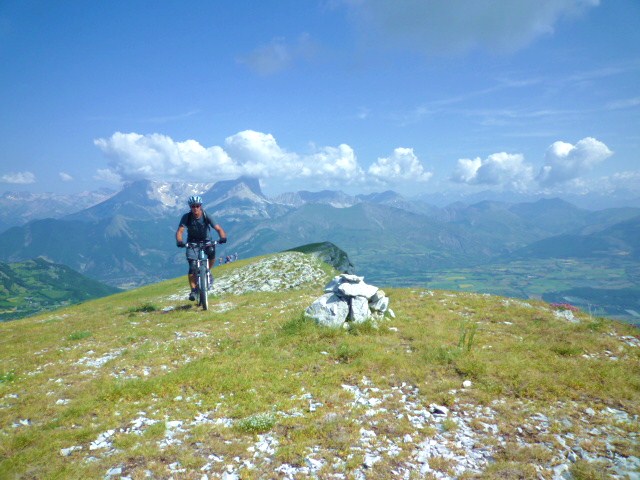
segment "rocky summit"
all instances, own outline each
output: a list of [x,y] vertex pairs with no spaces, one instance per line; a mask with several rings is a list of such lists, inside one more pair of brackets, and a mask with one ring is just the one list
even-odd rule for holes
[[383,290],[364,282],[364,277],[348,274],[342,274],[335,277],[324,287],[325,294],[314,301],[305,312],[306,316],[311,318],[321,325],[331,327],[348,327],[353,324],[359,324],[368,320],[379,321],[387,315],[393,318],[395,314],[389,307],[389,300]]
[[[640,342],[637,329],[562,305],[424,288],[380,289],[353,275],[343,275],[311,254],[287,252],[233,262],[214,268],[214,287],[207,312],[187,300],[186,276],[37,316],[0,324],[0,478],[64,478],[118,480],[149,478],[161,480],[318,479],[371,480],[384,478],[442,480],[503,479],[543,480],[636,479],[640,472]],[[321,294],[337,297],[349,328],[324,328],[305,317],[304,313]],[[376,313],[386,315],[376,328],[368,327]],[[392,297],[395,319],[388,305]]]

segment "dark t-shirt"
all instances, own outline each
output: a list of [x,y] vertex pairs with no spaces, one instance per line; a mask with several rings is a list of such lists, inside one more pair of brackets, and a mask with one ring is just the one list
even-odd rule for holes
[[207,221],[208,225],[205,224],[205,217],[204,213],[198,220],[191,212],[184,214],[180,221],[179,227],[184,226],[187,232],[187,242],[211,241],[210,229],[208,227],[209,224],[213,228],[214,223],[210,217],[207,217]]

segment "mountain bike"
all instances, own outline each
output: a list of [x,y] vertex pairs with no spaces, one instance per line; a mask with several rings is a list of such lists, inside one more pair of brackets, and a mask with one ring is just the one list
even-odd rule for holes
[[210,288],[209,276],[210,272],[208,265],[208,259],[204,249],[209,246],[214,246],[219,243],[216,241],[201,241],[199,242],[189,242],[185,244],[186,248],[193,248],[197,255],[196,264],[196,277],[198,293],[198,301],[197,306],[202,306],[203,310],[208,310],[208,291]]

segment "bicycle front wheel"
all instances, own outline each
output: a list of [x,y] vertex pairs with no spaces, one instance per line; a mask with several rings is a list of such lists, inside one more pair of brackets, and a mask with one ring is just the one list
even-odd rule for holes
[[200,304],[204,310],[208,310],[208,279],[207,272],[205,268],[201,268],[199,275],[199,296]]

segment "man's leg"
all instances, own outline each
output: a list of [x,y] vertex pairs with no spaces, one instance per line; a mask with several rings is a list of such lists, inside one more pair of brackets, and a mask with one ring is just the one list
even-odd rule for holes
[[189,297],[189,300],[193,301],[196,299],[197,285],[197,281],[195,273],[196,265],[196,261],[192,259],[189,259],[189,270],[188,279],[191,290]]

